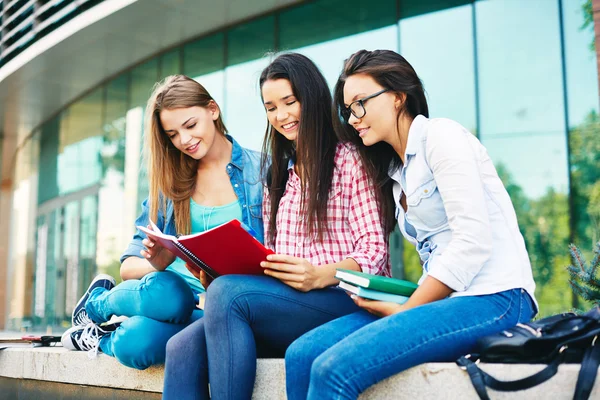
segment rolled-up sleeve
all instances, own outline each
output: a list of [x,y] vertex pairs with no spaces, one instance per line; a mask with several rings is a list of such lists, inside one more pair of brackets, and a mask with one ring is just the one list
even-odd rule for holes
[[346,182],[341,183],[350,194],[348,218],[350,230],[350,235],[354,245],[353,251],[345,257],[356,261],[364,272],[369,274],[390,276],[388,244],[384,231],[374,191],[366,173],[356,153],[350,150],[345,163],[346,173],[343,174],[343,178]]
[[445,120],[432,123],[429,129],[426,147],[426,156],[442,199],[452,234],[452,238],[442,253],[435,256],[429,264],[428,275],[437,279],[455,291],[465,291],[491,255],[492,251],[492,235],[485,195],[478,162],[476,142],[469,132],[453,121]]
[[140,251],[146,247],[142,244],[142,240],[146,238],[145,234],[136,227],[139,226],[148,226],[149,222],[149,216],[148,199],[145,199],[142,204],[142,212],[138,217],[135,222],[136,230],[130,243],[127,248],[123,253],[120,258],[121,263],[127,258],[132,256],[142,258]]

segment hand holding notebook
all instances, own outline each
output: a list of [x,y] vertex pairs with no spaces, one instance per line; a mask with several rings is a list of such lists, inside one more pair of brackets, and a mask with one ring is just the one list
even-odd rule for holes
[[226,223],[201,233],[177,237],[165,234],[150,220],[152,230],[141,226],[136,227],[141,231],[193,267],[203,271],[213,279],[221,275],[230,274],[240,274],[263,275],[263,270],[260,266],[260,262],[266,260],[266,256],[274,252],[266,248],[256,239],[242,227],[242,223],[237,220],[232,220]]

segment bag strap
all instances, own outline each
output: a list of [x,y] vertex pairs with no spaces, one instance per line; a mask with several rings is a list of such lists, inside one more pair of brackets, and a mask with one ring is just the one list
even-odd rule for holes
[[545,368],[535,374],[528,377],[512,381],[501,381],[494,378],[479,368],[476,363],[467,356],[460,357],[456,362],[462,369],[467,371],[474,387],[481,400],[489,400],[487,393],[486,387],[499,391],[517,391],[527,389],[543,383],[553,377],[558,372],[558,367],[562,362],[564,358],[563,352],[560,352],[556,358]]
[[599,363],[600,365],[600,345],[595,347],[597,337],[595,337],[591,347],[586,350],[581,364],[581,368],[579,373],[575,391],[574,400],[587,400],[591,394],[596,379]]

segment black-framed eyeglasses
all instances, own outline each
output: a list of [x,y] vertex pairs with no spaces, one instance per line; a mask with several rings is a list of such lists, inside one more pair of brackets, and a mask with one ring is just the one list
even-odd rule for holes
[[342,116],[347,123],[350,117],[350,114],[354,115],[358,119],[363,118],[366,114],[365,104],[368,100],[378,96],[390,90],[388,89],[384,89],[382,90],[358,100],[353,101],[349,106],[341,110]]

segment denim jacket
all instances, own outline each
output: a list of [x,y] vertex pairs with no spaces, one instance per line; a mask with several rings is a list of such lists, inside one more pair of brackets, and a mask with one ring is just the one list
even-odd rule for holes
[[[447,119],[429,119],[419,114],[411,124],[405,154],[405,163],[398,171],[390,171],[391,178],[395,181],[393,189],[397,217],[402,234],[416,247],[423,265],[424,277],[430,275],[454,290],[452,296],[477,295],[490,294],[517,288],[525,289],[534,301],[535,285],[525,243],[518,226],[515,211],[510,198],[485,148],[474,136],[458,123]],[[400,196],[403,191],[406,195],[407,213],[400,205]]]
[[[241,147],[230,135],[226,136],[232,143],[232,154],[230,163],[226,167],[235,193],[242,208],[242,222],[251,228],[256,238],[262,243],[264,239],[262,216],[263,183],[260,168],[261,154]],[[168,199],[166,206],[166,218],[160,207],[156,224],[165,234],[177,235],[172,201]],[[134,236],[128,247],[121,256],[120,262],[131,256],[141,257],[140,251],[145,248],[141,241],[147,236],[137,228]],[[135,226],[147,226],[149,222],[149,211],[148,198],[142,204],[142,212],[135,222]]]

